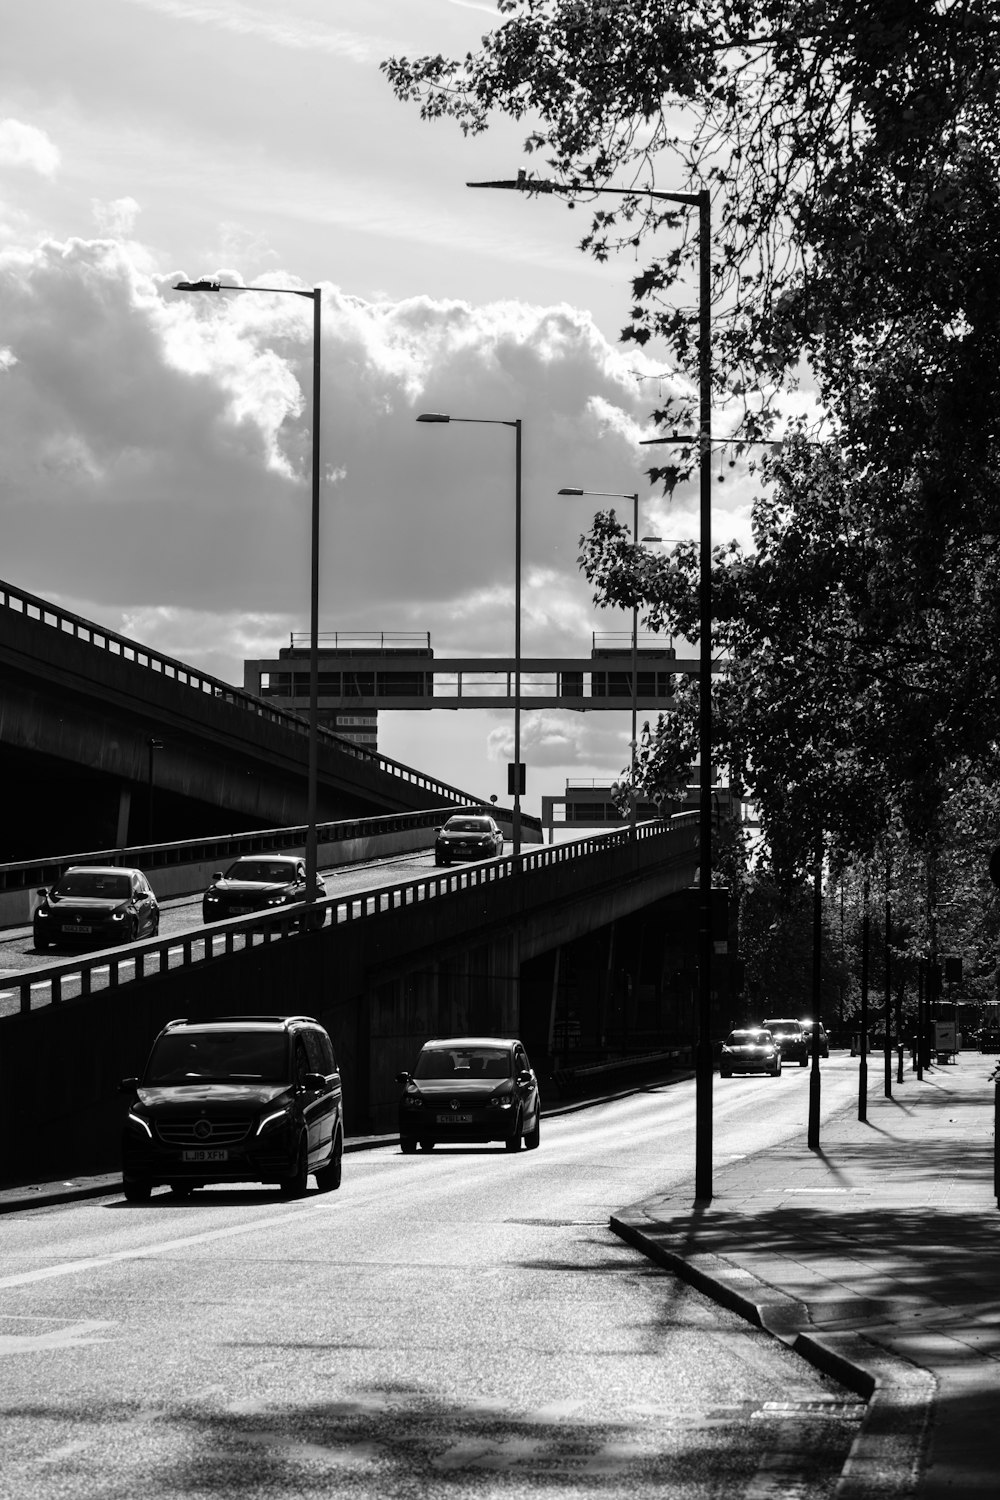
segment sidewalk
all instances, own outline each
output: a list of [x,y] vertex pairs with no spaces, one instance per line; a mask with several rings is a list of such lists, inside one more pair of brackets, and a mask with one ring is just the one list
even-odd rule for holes
[[868,1399],[868,1412],[836,1491],[840,1500],[942,1500],[1000,1494],[1000,1218],[993,1186],[994,1057],[967,1052],[953,1065],[930,1068],[919,1083],[914,1071],[884,1099],[882,1068],[870,1065],[867,1123],[858,1122],[856,1107],[823,1123],[817,1152],[798,1141],[715,1168],[712,1203],[695,1205],[681,1192],[649,1199],[612,1217],[612,1227],[624,1240],[781,1339],[810,1361]]

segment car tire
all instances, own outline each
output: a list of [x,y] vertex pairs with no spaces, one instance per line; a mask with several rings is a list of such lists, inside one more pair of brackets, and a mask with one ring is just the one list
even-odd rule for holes
[[432,1138],[425,1137],[420,1139],[419,1145],[421,1150],[425,1152],[430,1152],[434,1150],[436,1143]]
[[532,1150],[537,1149],[540,1143],[540,1107],[536,1112],[535,1123],[532,1129],[523,1135],[524,1146],[526,1150]]
[[523,1115],[519,1109],[513,1133],[504,1141],[505,1149],[509,1152],[519,1152],[522,1146],[523,1132]]
[[326,917],[326,908],[320,910],[307,913],[301,920],[301,926],[304,931],[309,932],[316,932],[322,929],[325,923]]
[[156,938],[159,936],[160,922],[160,914],[158,912],[154,915],[150,931],[150,938]]
[[799,1063],[800,1067],[808,1067],[808,1057],[803,1057],[799,1059]]
[[436,855],[435,858],[435,865],[439,867],[448,865],[449,861],[441,857]]
[[400,1135],[400,1147],[402,1154],[415,1154],[417,1150],[417,1140],[413,1137]]
[[291,1199],[298,1199],[305,1196],[308,1183],[308,1156],[306,1142],[304,1136],[299,1143],[292,1175],[279,1181],[280,1196]]
[[150,1200],[152,1183],[148,1180],[140,1178],[123,1178],[122,1189],[126,1201],[133,1203],[146,1202]]
[[771,1076],[778,1077],[781,1075],[781,1064],[779,1060],[771,1069]]
[[725,1069],[720,1068],[720,1079],[727,1079],[732,1076],[730,1071]]
[[190,1198],[193,1194],[197,1185],[192,1182],[183,1182],[177,1181],[169,1184],[171,1194],[174,1198],[181,1199],[185,1199]]
[[335,1191],[341,1186],[342,1174],[343,1140],[338,1129],[335,1137],[331,1157],[327,1165],[317,1170],[315,1174],[317,1185],[321,1192]]
[[35,952],[47,952],[52,945],[49,940],[40,938],[35,935],[33,944]]

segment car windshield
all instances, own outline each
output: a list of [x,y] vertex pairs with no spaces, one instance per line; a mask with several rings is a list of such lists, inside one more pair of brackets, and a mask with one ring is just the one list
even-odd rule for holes
[[765,1031],[735,1030],[730,1033],[726,1044],[731,1046],[754,1045],[768,1044],[771,1040],[770,1034]]
[[506,1048],[484,1047],[458,1047],[424,1050],[419,1057],[414,1074],[416,1079],[455,1079],[459,1081],[481,1078],[510,1078],[512,1065],[510,1052]]
[[131,893],[131,877],[126,874],[79,870],[66,873],[54,887],[54,894],[61,897],[74,896],[122,900],[128,898]]
[[288,1052],[284,1033],[244,1032],[187,1032],[166,1034],[156,1041],[143,1081],[145,1086],[181,1084],[199,1081],[227,1082],[285,1082],[288,1076]]
[[257,859],[242,859],[235,862],[225,874],[228,879],[259,883],[291,883],[295,878],[295,865],[287,863]]
[[490,831],[490,825],[488,820],[484,818],[452,818],[445,824],[445,830],[449,832],[474,832],[481,833]]

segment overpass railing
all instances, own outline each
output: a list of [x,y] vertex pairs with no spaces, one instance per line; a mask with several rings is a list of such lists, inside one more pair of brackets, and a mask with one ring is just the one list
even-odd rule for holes
[[[307,736],[310,731],[309,720],[293,711],[276,707],[243,689],[192,668],[186,664],[0,580],[0,610],[6,610],[70,636],[96,650],[109,653],[200,694],[236,707],[297,734]],[[372,765],[381,771],[440,796],[443,801],[465,805],[479,800],[462,791],[390,758],[341,737],[323,726],[319,726],[320,739],[331,749]]]
[[[228,920],[165,938],[149,939],[122,949],[112,949],[1,978],[0,988],[7,995],[17,995],[19,1013],[72,998],[86,998],[94,992],[94,975],[99,971],[103,990],[195,965],[228,957],[238,951],[284,939],[297,932],[297,922],[307,910],[303,904]],[[376,920],[387,913],[443,899],[460,892],[491,887],[580,862],[605,851],[629,847],[633,830],[625,828],[569,842],[542,846],[516,858],[512,855],[474,865],[448,868],[447,872],[373,891],[326,898],[313,904],[310,913],[337,926]],[[698,814],[694,812],[677,815],[666,824],[660,820],[636,825],[636,851],[674,832],[687,836],[677,842],[685,849],[693,846],[697,836]],[[64,993],[68,986],[76,992],[71,996]]]

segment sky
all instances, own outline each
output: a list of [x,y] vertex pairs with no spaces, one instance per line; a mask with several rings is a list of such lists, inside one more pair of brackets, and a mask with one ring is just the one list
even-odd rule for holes
[[[243,284],[322,290],[320,631],[428,633],[436,656],[513,654],[514,635],[513,431],[498,425],[417,425],[420,411],[523,422],[522,656],[588,656],[594,634],[628,633],[631,616],[597,611],[577,566],[580,535],[604,501],[558,497],[561,486],[640,496],[640,536],[698,537],[697,488],[680,488],[669,503],[648,484],[650,411],[676,379],[662,350],[619,343],[637,263],[628,255],[599,266],[576,247],[588,220],[559,201],[467,189],[466,181],[516,176],[526,128],[503,121],[474,140],[396,100],[378,67],[388,55],[465,55],[498,20],[488,0],[137,0],[38,0],[6,10],[0,64],[0,490],[5,580],[238,685],[246,658],[271,657],[308,623],[313,304],[292,295],[175,293],[174,282],[208,276]],[[512,713],[379,713],[379,750],[480,797],[507,800],[505,762],[512,759]],[[629,712],[531,712],[521,713],[528,813],[572,779],[610,782],[628,762]],[[739,464],[714,488],[713,537],[748,542],[753,480]]]

